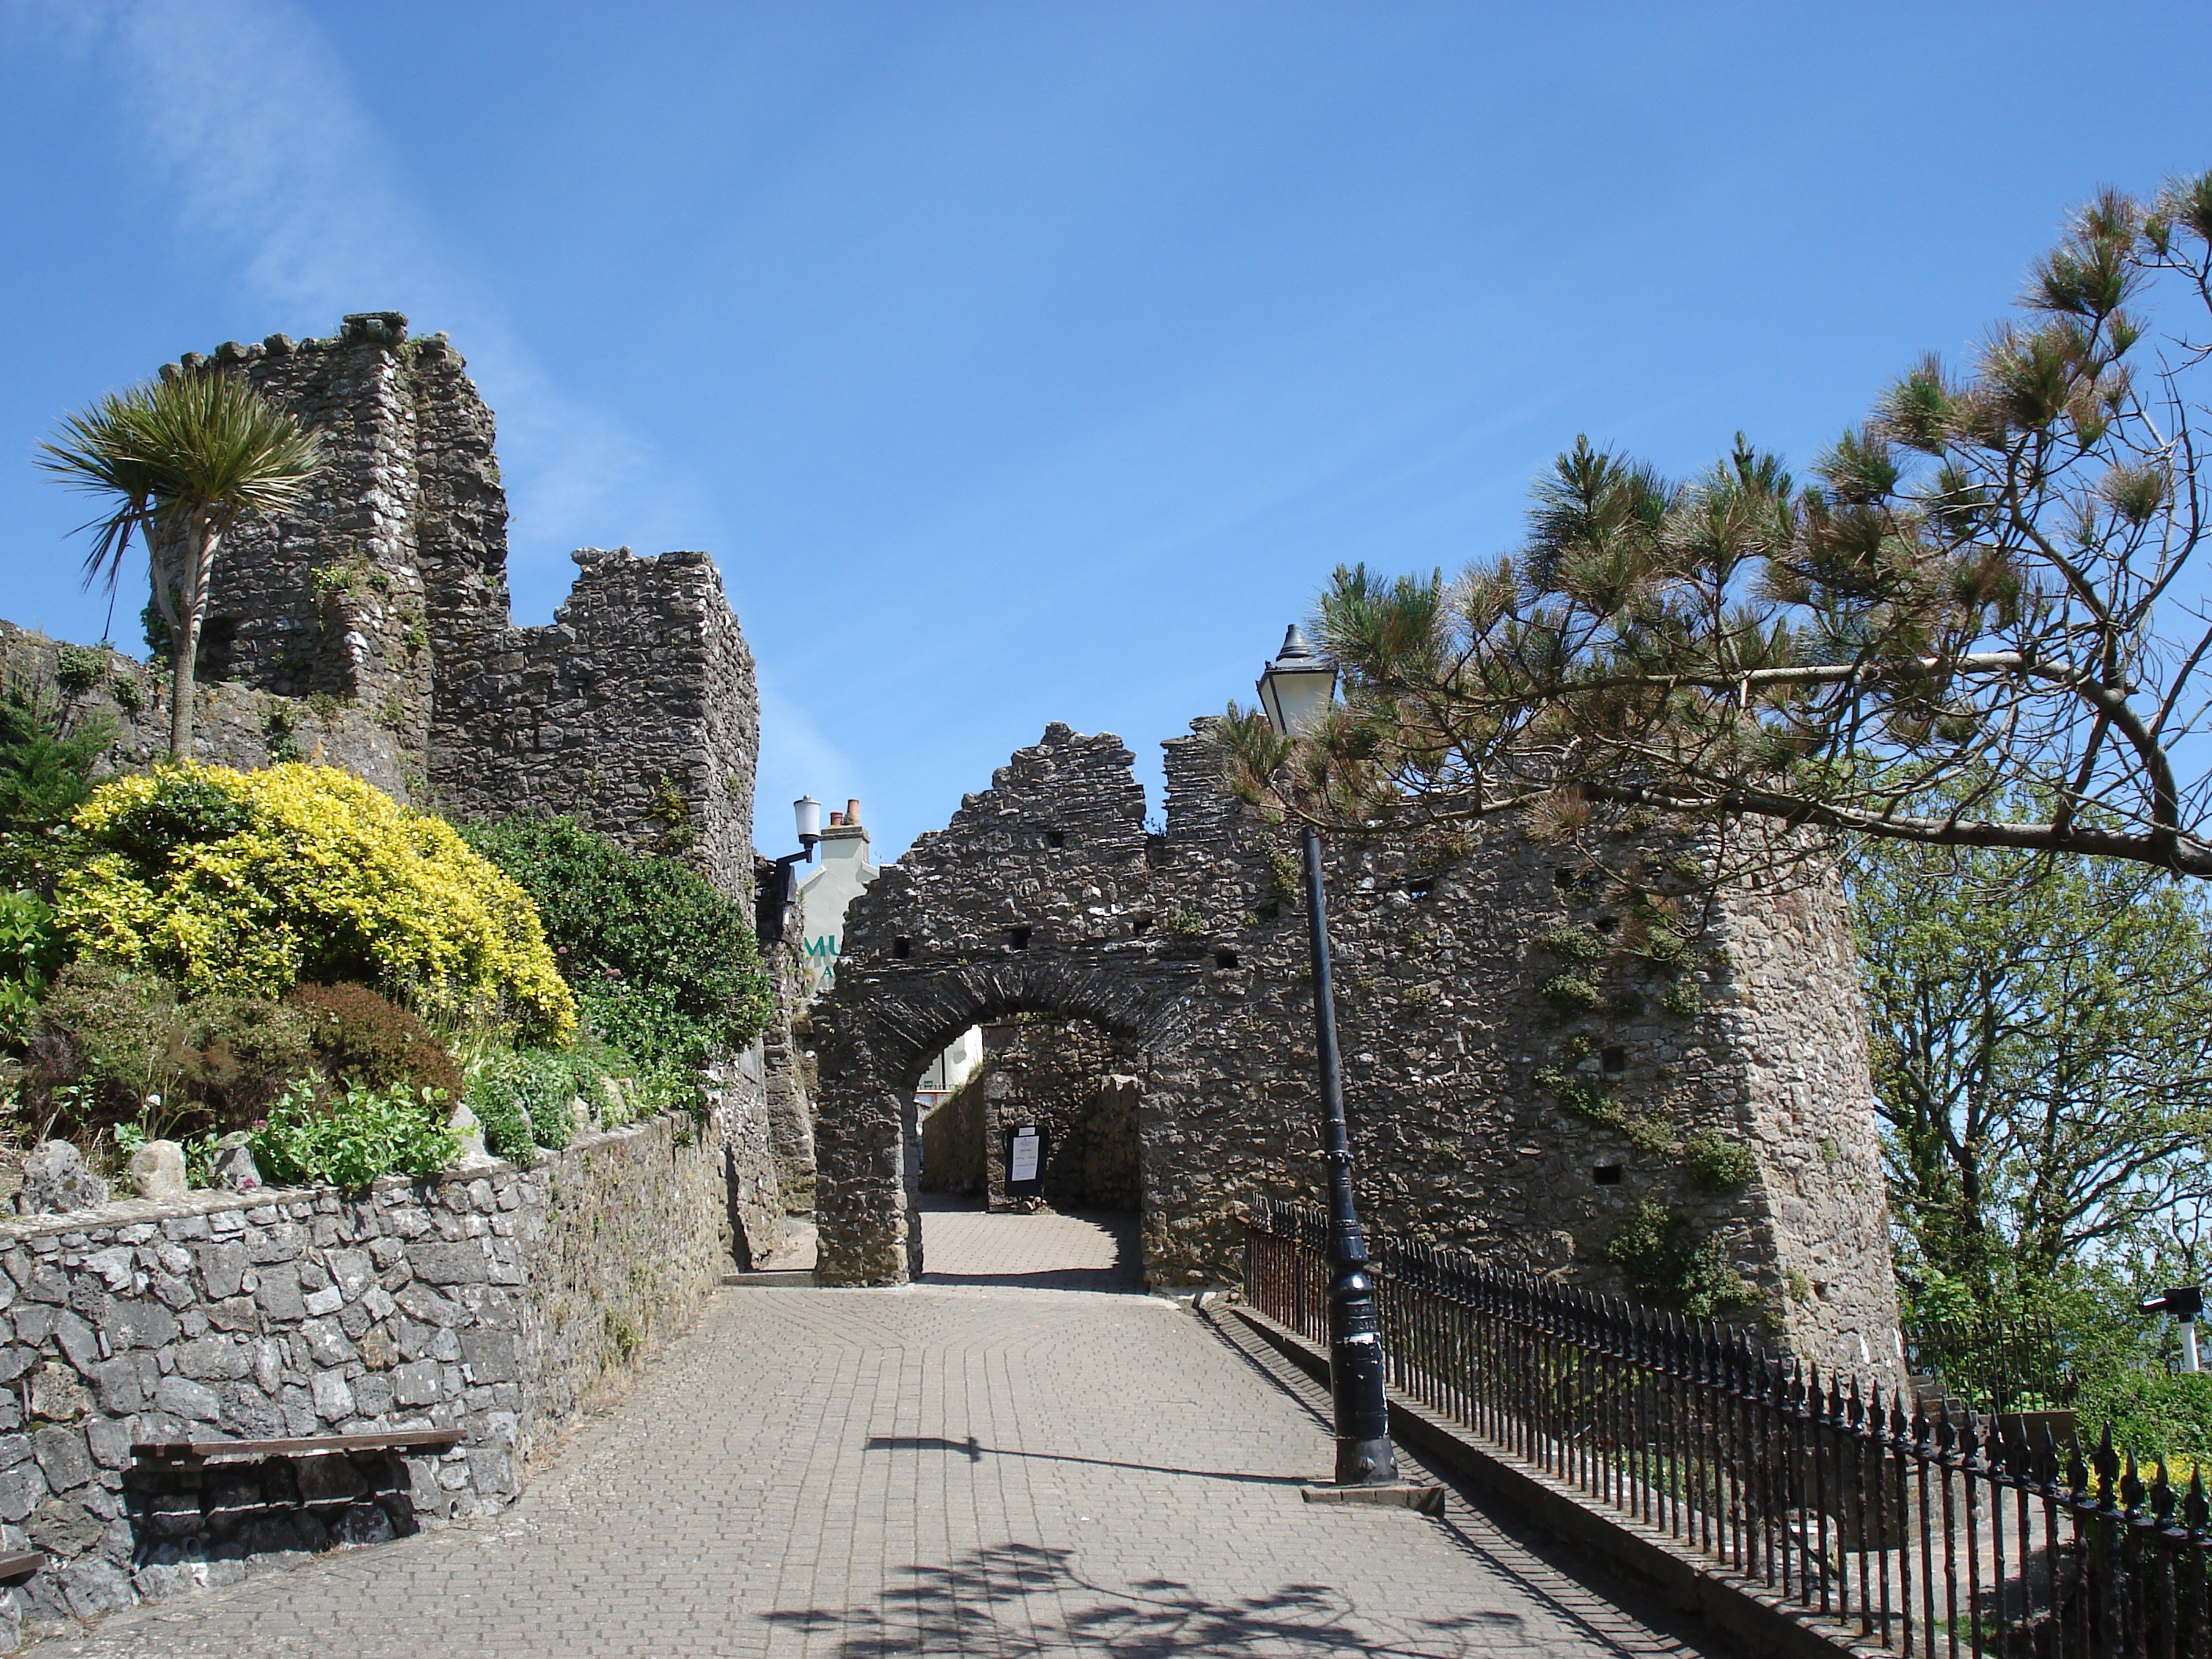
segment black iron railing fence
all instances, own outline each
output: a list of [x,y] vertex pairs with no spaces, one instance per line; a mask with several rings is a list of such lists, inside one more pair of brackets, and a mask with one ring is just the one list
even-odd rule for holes
[[2003,1413],[2068,1409],[2075,1405],[2080,1384],[2067,1344],[2055,1324],[2047,1321],[1929,1322],[1906,1327],[1901,1334],[1911,1370],[1940,1379],[1949,1395],[1978,1412]]
[[[2212,1659],[2212,1510],[2198,1474],[2178,1491],[2161,1466],[2149,1480],[2105,1437],[2086,1457],[2072,1434],[2054,1437],[2049,1419],[1925,1411],[1904,1392],[1828,1376],[1765,1351],[1751,1334],[1680,1318],[1480,1265],[1466,1255],[1384,1237],[1369,1241],[1393,1386],[1603,1506],[1799,1607],[1835,1618],[1898,1654],[2022,1659]],[[1247,1297],[1260,1312],[1316,1341],[1326,1341],[1326,1220],[1319,1211],[1261,1200],[1248,1219]]]

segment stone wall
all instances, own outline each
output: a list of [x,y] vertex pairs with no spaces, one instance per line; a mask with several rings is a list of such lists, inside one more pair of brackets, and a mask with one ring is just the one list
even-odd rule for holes
[[299,509],[235,531],[217,559],[198,666],[208,679],[299,698],[316,694],[359,709],[392,732],[415,795],[447,812],[564,812],[630,844],[681,855],[739,898],[751,894],[750,815],[758,720],[752,661],[711,558],[694,551],[640,560],[625,550],[578,551],[580,576],[550,626],[514,628],[507,590],[507,507],[495,452],[495,421],[444,335],[410,340],[404,316],[380,312],[347,317],[333,338],[224,343],[210,357],[190,353],[164,373],[237,373],[314,429],[322,444],[325,468]]
[[684,857],[741,899],[751,894],[750,820],[759,727],[753,663],[711,559],[702,552],[672,552],[643,560],[624,549],[578,550],[579,579],[550,626],[525,629],[504,626],[438,640],[438,694],[428,771],[440,806],[459,815],[562,811],[629,843]]
[[[498,1509],[520,1490],[526,1465],[651,1342],[686,1325],[732,1258],[727,1147],[759,1136],[757,1087],[730,1091],[704,1139],[689,1117],[663,1118],[583,1139],[528,1169],[500,1163],[420,1182],[391,1177],[368,1191],[196,1192],[179,1203],[125,1202],[97,1212],[0,1220],[0,1541],[46,1551],[53,1561],[0,1608],[0,1645],[14,1646],[6,1622],[82,1618],[301,1559],[304,1551],[382,1538]],[[443,1455],[211,1464],[204,1473],[136,1468],[133,1441],[299,1437],[410,1427],[460,1427],[464,1442]]]
[[[1729,1316],[1769,1326],[1824,1364],[1881,1364],[1894,1356],[1896,1316],[1852,948],[1838,888],[1827,875],[1724,887],[1705,909],[1697,846],[1660,830],[1581,848],[1534,840],[1522,823],[1494,820],[1422,839],[1331,846],[1328,854],[1342,1047],[1363,1213],[1374,1227],[1464,1247],[1525,1269],[1659,1301],[1610,1258],[1647,1204],[1665,1213],[1670,1251],[1717,1253],[1759,1296]],[[1261,824],[1221,791],[1197,737],[1169,743],[1166,832],[1147,837],[1131,757],[1117,740],[1052,726],[854,902],[835,991],[819,1004],[821,1271],[838,1283],[896,1280],[918,1265],[908,1091],[929,1055],[965,1024],[1026,1011],[1093,1020],[1118,1046],[1114,1067],[1140,1080],[1144,1259],[1156,1287],[1233,1279],[1239,1267],[1238,1211],[1255,1192],[1312,1200],[1321,1191],[1305,923],[1291,838]],[[1662,934],[1680,924],[1698,945],[1669,959]]]
[[[399,736],[359,704],[276,695],[229,682],[198,686],[193,749],[196,760],[249,769],[288,758],[331,765],[354,774],[404,803],[416,798],[422,779],[404,750]],[[116,738],[99,765],[102,775],[141,769],[167,753],[170,682],[166,672],[119,651],[68,645],[0,621],[0,680],[31,687],[57,705],[71,730],[88,720],[106,719],[114,725]],[[99,677],[90,684],[68,684],[58,673],[66,653],[73,682],[95,672]]]
[[988,1166],[984,1148],[986,1134],[986,1102],[981,1078],[973,1078],[930,1110],[920,1123],[921,1161],[918,1180],[920,1191],[971,1198],[987,1194]]
[[[1048,1133],[1042,1196],[1059,1206],[1135,1210],[1140,1206],[1140,1182],[1135,1110],[1141,1085],[1122,1074],[1139,1060],[1134,1044],[1087,1021],[1036,1018],[994,1023],[983,1028],[984,1060],[978,1075],[982,1106],[973,1127],[976,1143],[971,1159],[983,1170],[982,1190],[994,1205],[1006,1201],[1005,1134],[1013,1128],[1034,1124]],[[924,1127],[925,1159],[929,1133]]]

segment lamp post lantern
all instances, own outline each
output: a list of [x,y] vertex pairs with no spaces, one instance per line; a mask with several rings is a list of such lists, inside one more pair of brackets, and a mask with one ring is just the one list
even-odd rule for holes
[[[1389,1436],[1383,1358],[1368,1259],[1354,1204],[1334,1007],[1321,840],[1313,826],[1304,824],[1302,839],[1322,1106],[1321,1138],[1328,1186],[1330,1380],[1336,1443],[1335,1480],[1341,1486],[1396,1483],[1399,1474]],[[1334,697],[1337,672],[1317,655],[1293,624],[1277,658],[1263,669],[1258,685],[1259,698],[1275,732],[1287,738],[1306,730],[1324,714]]]
[[793,803],[797,839],[801,842],[801,852],[776,859],[774,876],[760,899],[757,910],[756,931],[758,940],[765,944],[781,943],[785,935],[785,918],[793,897],[795,864],[812,861],[815,848],[821,839],[822,803],[807,794]]

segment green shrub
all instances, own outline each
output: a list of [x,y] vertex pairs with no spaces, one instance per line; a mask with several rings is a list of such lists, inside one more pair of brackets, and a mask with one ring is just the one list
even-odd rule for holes
[[[170,1052],[178,1070],[165,1095],[172,1121],[184,1126],[204,1115],[202,1133],[218,1135],[246,1127],[295,1080],[320,1076],[313,1019],[305,1012],[268,999],[216,994],[191,1000],[179,1007]],[[186,1109],[186,1101],[198,1105],[198,1114]]]
[[52,925],[52,910],[37,893],[27,890],[0,891],[0,978],[36,982],[42,986],[62,964],[63,945]]
[[1694,1239],[1686,1223],[1656,1200],[1645,1200],[1623,1224],[1607,1247],[1607,1256],[1632,1287],[1696,1318],[1716,1318],[1757,1302],[1759,1294],[1728,1262],[1717,1238]]
[[471,1086],[465,1102],[483,1128],[487,1149],[495,1156],[527,1163],[536,1145],[532,1122],[514,1089],[504,1078],[489,1074],[479,1077]]
[[1747,1184],[1756,1173],[1756,1164],[1750,1150],[1739,1140],[1717,1130],[1707,1130],[1691,1138],[1685,1145],[1686,1160],[1698,1184],[1710,1192],[1722,1193],[1737,1190]]
[[596,1031],[607,1042],[649,1068],[669,1065],[696,1072],[714,1052],[742,1050],[765,1027],[773,1012],[771,992],[745,909],[692,871],[665,858],[633,853],[566,818],[469,825],[462,830],[472,847],[522,886],[535,902],[562,968]]
[[2154,1458],[2201,1463],[2212,1462],[2212,1374],[2168,1374],[2136,1370],[2087,1377],[2076,1403],[2077,1417],[2087,1438],[2094,1439],[2106,1422],[2112,1425],[2114,1447],[2147,1462]]
[[555,1152],[569,1146],[574,1131],[574,1100],[581,1095],[590,1105],[604,1073],[592,1061],[572,1054],[532,1051],[518,1055],[510,1076],[520,1108],[527,1114],[536,1143]]
[[73,720],[33,683],[13,679],[0,690],[0,833],[15,834],[44,830],[64,822],[91,794],[93,769],[115,738],[115,726],[106,719]]
[[28,891],[0,892],[0,1046],[17,1047],[29,1036],[37,1019],[39,1002],[60,961],[60,942],[52,928],[52,910],[37,894]]
[[331,1076],[380,1088],[398,1085],[436,1091],[448,1098],[458,1098],[465,1090],[460,1070],[451,1054],[419,1018],[363,985],[345,983],[335,985],[297,985],[285,1001],[308,1021],[313,1046]]
[[459,1139],[443,1127],[448,1110],[435,1091],[399,1085],[379,1089],[350,1083],[327,1100],[319,1100],[313,1083],[303,1080],[284,1093],[249,1140],[258,1168],[271,1185],[331,1185],[358,1192],[385,1174],[434,1175],[460,1156]]
[[96,958],[72,963],[63,969],[40,1006],[40,1024],[30,1043],[26,1097],[57,1114],[57,1127],[66,1133],[88,1133],[101,1124],[137,1118],[149,1097],[163,1097],[177,1073],[173,1053],[180,1024],[174,989],[157,975],[139,974]]
[[220,994],[180,1002],[173,988],[156,975],[137,974],[96,958],[65,967],[40,1010],[42,1032],[31,1044],[30,1095],[41,1103],[68,1091],[59,1127],[91,1133],[103,1122],[139,1121],[150,1138],[225,1133],[251,1123],[289,1085],[303,1077],[321,1080],[311,1020],[302,1012],[265,999]]
[[587,1051],[534,1051],[516,1054],[502,1070],[503,1084],[526,1117],[537,1145],[556,1152],[568,1146],[576,1130],[575,1103],[580,1097],[593,1119],[605,1116],[605,1080],[610,1073],[599,1055]]

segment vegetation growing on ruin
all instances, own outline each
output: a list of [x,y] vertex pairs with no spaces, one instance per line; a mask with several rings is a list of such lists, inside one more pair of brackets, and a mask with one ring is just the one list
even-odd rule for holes
[[1732,1193],[1747,1185],[1757,1173],[1756,1163],[1749,1148],[1741,1141],[1715,1128],[1692,1136],[1682,1146],[1685,1163],[1698,1184],[1709,1192]]
[[1721,1318],[1757,1303],[1759,1293],[1729,1265],[1718,1239],[1697,1237],[1690,1223],[1658,1201],[1646,1200],[1620,1226],[1607,1246],[1607,1256],[1629,1284],[1664,1304],[1698,1318]]

